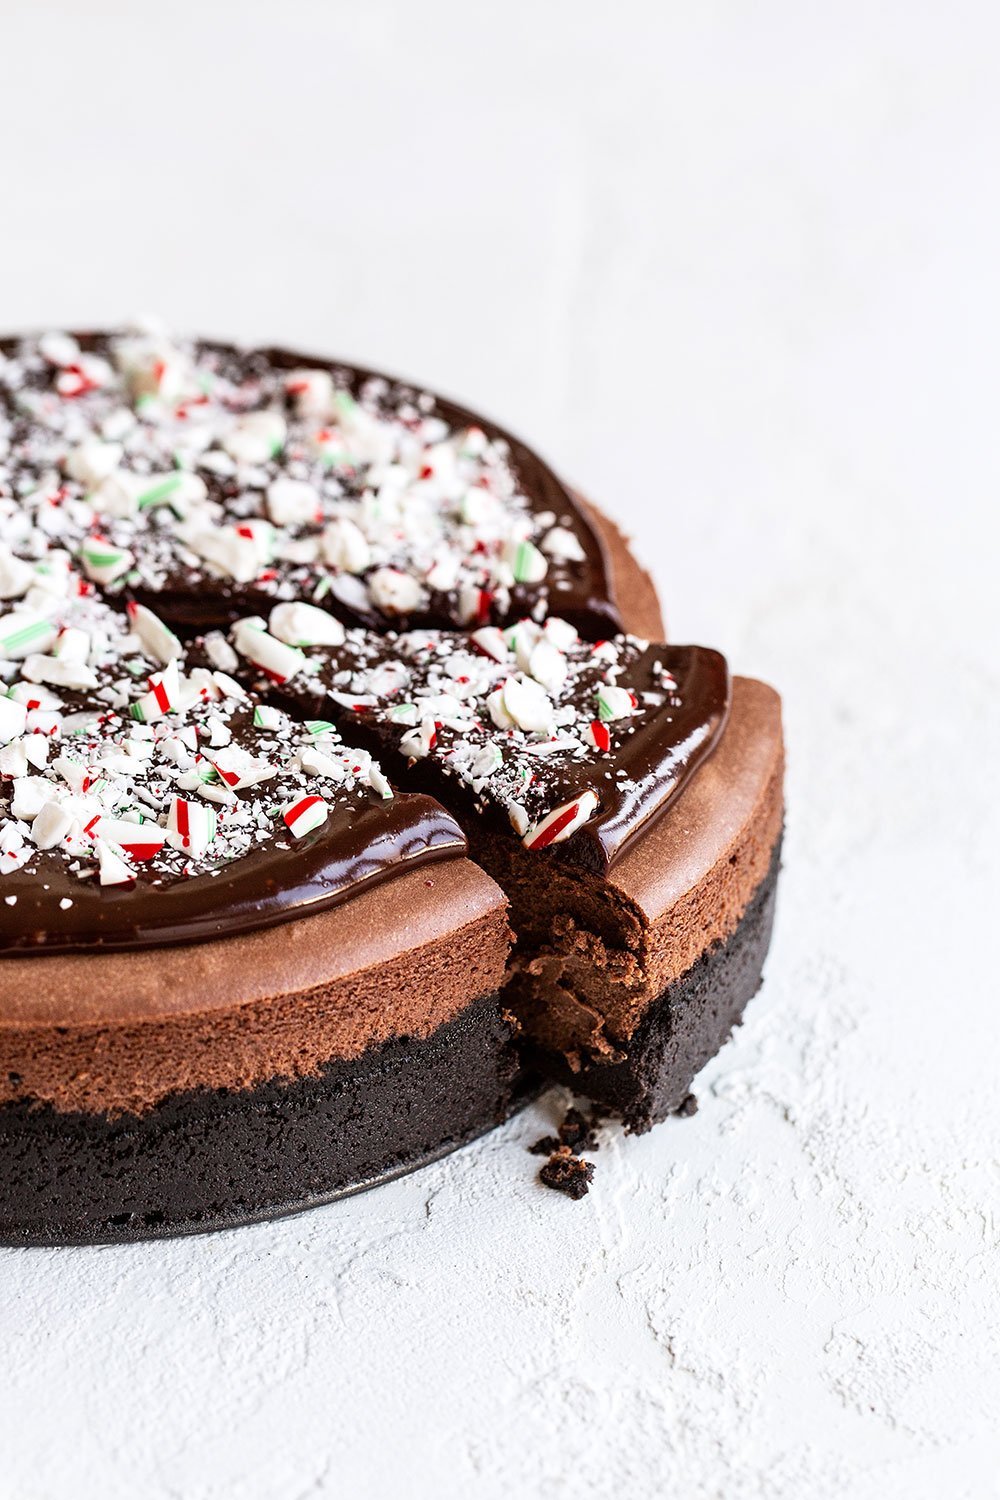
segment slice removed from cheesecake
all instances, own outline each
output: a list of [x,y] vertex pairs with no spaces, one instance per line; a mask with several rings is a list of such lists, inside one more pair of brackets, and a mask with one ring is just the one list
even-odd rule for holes
[[627,636],[586,644],[561,620],[476,631],[468,638],[434,630],[377,638],[349,630],[337,644],[312,645],[303,615],[295,669],[276,683],[269,640],[288,626],[286,619],[244,621],[234,629],[233,642],[243,661],[270,673],[271,687],[319,728],[335,719],[377,754],[390,773],[443,800],[463,826],[472,856],[506,891],[517,941],[506,998],[523,1026],[529,1052],[542,1069],[621,1111],[630,1129],[643,1129],[681,1104],[699,1067],[718,1049],[756,988],[770,933],[782,818],[782,746],[779,701],[769,687],[741,678],[732,686],[723,657],[704,648],[652,645]]

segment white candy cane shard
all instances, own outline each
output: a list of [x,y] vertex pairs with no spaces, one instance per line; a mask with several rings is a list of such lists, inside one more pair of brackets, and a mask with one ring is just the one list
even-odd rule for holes
[[201,477],[188,471],[180,470],[165,474],[143,476],[142,487],[137,490],[135,496],[136,506],[140,511],[147,510],[159,505],[167,505],[180,517],[186,516],[193,507],[207,498],[207,487]]
[[472,778],[474,789],[478,790],[503,764],[503,757],[500,748],[490,741],[478,751],[470,764],[469,771]]
[[206,758],[226,787],[232,790],[243,789],[271,779],[277,774],[277,767],[261,757],[255,757],[238,745],[231,745],[206,754]]
[[545,622],[543,632],[546,638],[562,651],[566,651],[572,648],[579,640],[579,636],[575,627],[565,620],[551,615]]
[[371,555],[369,544],[360,528],[347,517],[334,518],[325,528],[320,539],[322,555],[329,566],[353,575],[360,574],[370,565]]
[[155,722],[169,713],[177,710],[180,697],[180,680],[176,661],[171,661],[161,673],[155,674],[149,678],[149,691],[131,705],[129,711],[131,717],[141,723],[150,723]]
[[65,661],[51,655],[33,654],[24,659],[22,666],[22,676],[31,682],[46,683],[54,686],[81,689],[96,688],[98,684],[97,675],[84,663],[71,660]]
[[36,576],[34,568],[28,563],[14,556],[8,547],[0,545],[0,600],[8,600],[22,597],[35,581]]
[[565,840],[592,817],[599,804],[598,795],[588,790],[578,798],[555,809],[527,830],[522,840],[525,847],[531,850],[540,850]]
[[46,361],[54,366],[63,368],[74,364],[80,359],[81,351],[78,343],[71,335],[56,331],[44,333],[38,340],[38,351]]
[[266,497],[268,516],[273,523],[280,526],[305,524],[315,521],[321,514],[321,502],[319,494],[315,486],[305,481],[283,477],[274,480],[267,486]]
[[0,777],[13,780],[17,778],[28,774],[29,763],[26,751],[26,737],[18,737],[11,740],[0,748]]
[[0,743],[6,743],[24,734],[27,716],[27,706],[8,697],[0,697]]
[[272,730],[278,729],[281,725],[283,716],[279,710],[271,706],[263,704],[257,704],[253,712],[253,722],[256,727]]
[[320,749],[308,745],[299,750],[297,758],[303,772],[310,775],[320,775],[339,782],[346,780],[343,760],[338,761]]
[[14,785],[14,792],[11,801],[11,814],[16,820],[31,821],[51,798],[52,788],[51,782],[41,777],[25,776],[17,779]]
[[529,819],[523,804],[515,801],[508,805],[508,816],[511,824],[517,834],[523,837],[529,826]]
[[290,646],[341,645],[345,638],[345,631],[341,622],[326,611],[305,603],[295,602],[276,605],[269,615],[270,634]]
[[194,859],[204,855],[215,838],[217,823],[216,811],[203,803],[176,797],[171,800],[167,818],[166,841],[174,848],[188,854]]
[[388,781],[377,762],[371,762],[368,773],[368,782],[373,791],[385,800],[391,799],[394,795]]
[[117,548],[106,542],[92,541],[85,544],[80,550],[79,556],[87,577],[96,583],[109,584],[126,574],[132,567],[135,555],[127,548]]
[[287,425],[283,416],[275,411],[265,410],[246,414],[240,418],[232,430],[222,438],[222,447],[238,463],[248,465],[260,465],[276,455],[284,445],[287,434]]
[[323,417],[329,415],[333,407],[334,385],[330,372],[320,369],[297,369],[289,372],[285,379],[285,391],[292,399],[298,415]]
[[133,860],[140,862],[152,859],[162,850],[167,837],[166,830],[151,821],[138,823],[101,816],[93,830],[94,836],[123,851]]
[[637,705],[634,695],[625,689],[609,685],[601,685],[596,691],[599,719],[607,723],[633,714]]
[[138,513],[138,496],[143,486],[148,486],[149,478],[125,470],[115,469],[99,482],[88,497],[93,509],[103,517],[130,518]]
[[533,648],[530,655],[527,669],[531,677],[536,681],[550,694],[557,694],[565,682],[568,670],[567,659],[555,645],[546,639],[542,639]]
[[547,560],[543,553],[529,540],[509,542],[504,550],[504,559],[510,567],[515,583],[537,583],[544,579],[548,570]]
[[410,726],[414,726],[419,723],[420,713],[418,705],[414,702],[391,704],[388,710],[388,715],[390,722]]
[[586,561],[586,554],[577,536],[565,528],[553,527],[541,541],[541,549],[556,562]]
[[194,521],[177,530],[178,536],[195,554],[222,574],[239,582],[249,582],[257,577],[263,562],[258,544],[246,529],[242,532],[232,525],[207,527]]
[[521,679],[509,677],[503,685],[503,704],[507,713],[518,727],[527,732],[550,733],[553,723],[553,705],[543,688],[531,678]]
[[509,660],[510,652],[502,631],[497,627],[483,627],[472,632],[470,638],[479,651],[498,662],[503,662]]
[[43,653],[49,650],[59,635],[58,628],[40,614],[14,612],[0,621],[0,657],[11,659],[23,658],[33,653]]
[[99,879],[101,886],[115,885],[132,883],[135,879],[135,873],[109,844],[98,838],[96,843],[99,865]]
[[398,569],[387,567],[376,569],[367,580],[370,596],[378,608],[389,614],[409,614],[421,607],[424,602],[424,593],[418,581],[411,575]]
[[277,639],[253,621],[243,619],[233,626],[233,641],[238,652],[259,667],[278,684],[284,683],[301,671],[305,663],[305,658],[301,650]]
[[297,799],[282,810],[282,818],[295,838],[301,838],[323,825],[327,820],[330,809],[328,804],[319,796],[308,796]]
[[424,720],[419,726],[408,731],[400,738],[400,748],[403,753],[414,759],[422,759],[427,757],[434,746],[437,738],[437,724],[431,720]]
[[49,801],[42,806],[32,822],[30,836],[35,845],[41,849],[49,849],[61,842],[72,827],[75,820],[69,812],[57,802]]
[[47,763],[50,743],[48,736],[40,733],[29,733],[22,741],[26,761],[36,769],[44,769]]
[[493,691],[487,696],[486,705],[492,721],[497,728],[504,730],[514,729],[515,721],[506,708],[504,691],[502,687]]
[[214,667],[230,674],[238,668],[238,656],[220,631],[213,631],[204,637],[203,644],[207,656]]
[[91,639],[87,632],[75,627],[67,627],[61,630],[52,648],[52,655],[62,662],[79,664],[86,662],[90,653]]
[[180,657],[183,649],[179,638],[150,610],[144,606],[130,601],[127,607],[130,626],[144,648],[154,659],[165,665]]
[[106,442],[90,437],[68,453],[64,466],[66,475],[89,488],[97,487],[116,470],[123,454],[121,443]]

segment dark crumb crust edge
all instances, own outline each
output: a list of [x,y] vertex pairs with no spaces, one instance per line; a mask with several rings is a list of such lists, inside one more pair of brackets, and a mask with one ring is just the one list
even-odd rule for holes
[[494,1127],[539,1091],[537,1082],[523,1070],[497,996],[484,997],[426,1039],[397,1038],[351,1062],[333,1061],[316,1077],[275,1081],[241,1092],[198,1090],[177,1094],[147,1114],[114,1119],[79,1113],[64,1114],[23,1101],[0,1108],[0,1245],[67,1245],[137,1241],[221,1229],[285,1215],[347,1195],[415,1169]]
[[631,1039],[623,1046],[624,1058],[616,1063],[586,1062],[575,1071],[563,1055],[529,1047],[526,1060],[541,1073],[621,1115],[627,1131],[640,1134],[683,1107],[697,1073],[720,1050],[762,983],[762,970],[769,947],[775,911],[777,882],[781,864],[781,838],[774,848],[768,873],[758,886],[730,938],[707,949],[687,972],[667,987],[648,1008]]

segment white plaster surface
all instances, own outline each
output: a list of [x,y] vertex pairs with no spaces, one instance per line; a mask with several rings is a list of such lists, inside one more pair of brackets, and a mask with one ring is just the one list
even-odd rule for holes
[[975,1500],[1000,1494],[1000,1116],[997,959],[1000,709],[997,554],[1000,219],[997,189],[999,11],[992,3],[555,3],[175,4],[7,3],[2,18],[0,324],[94,324],[154,308],[183,328],[316,346],[420,377],[506,420],[627,523],[663,587],[675,639],[704,639],[783,690],[790,750],[786,870],[768,979],[739,1034],[699,1080],[700,1113],[634,1140],[605,1136],[592,1195],[578,1205],[538,1189],[525,1147],[554,1116],[556,1100],[416,1177],[291,1221],[191,1241],[79,1252],[0,1252],[0,1497],[4,1500],[295,1500],[309,1496],[672,1496],[745,1500]]

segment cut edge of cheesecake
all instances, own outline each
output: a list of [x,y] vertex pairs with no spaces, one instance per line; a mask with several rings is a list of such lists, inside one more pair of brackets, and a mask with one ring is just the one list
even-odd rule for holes
[[[695,1073],[721,1045],[757,987],[770,933],[783,823],[783,743],[779,695],[762,682],[736,678],[729,722],[711,758],[697,771],[682,796],[624,855],[601,882],[544,871],[550,913],[544,930],[529,916],[527,940],[522,913],[537,911],[538,893],[532,880],[508,876],[477,848],[475,855],[516,896],[511,919],[520,938],[507,997],[546,1072],[622,1112],[632,1129],[643,1129],[681,1104]],[[681,1031],[694,1029],[687,1048],[671,1062]],[[662,1056],[658,1067],[652,1054],[658,1044]],[[624,1081],[631,1072],[633,1098]]]

